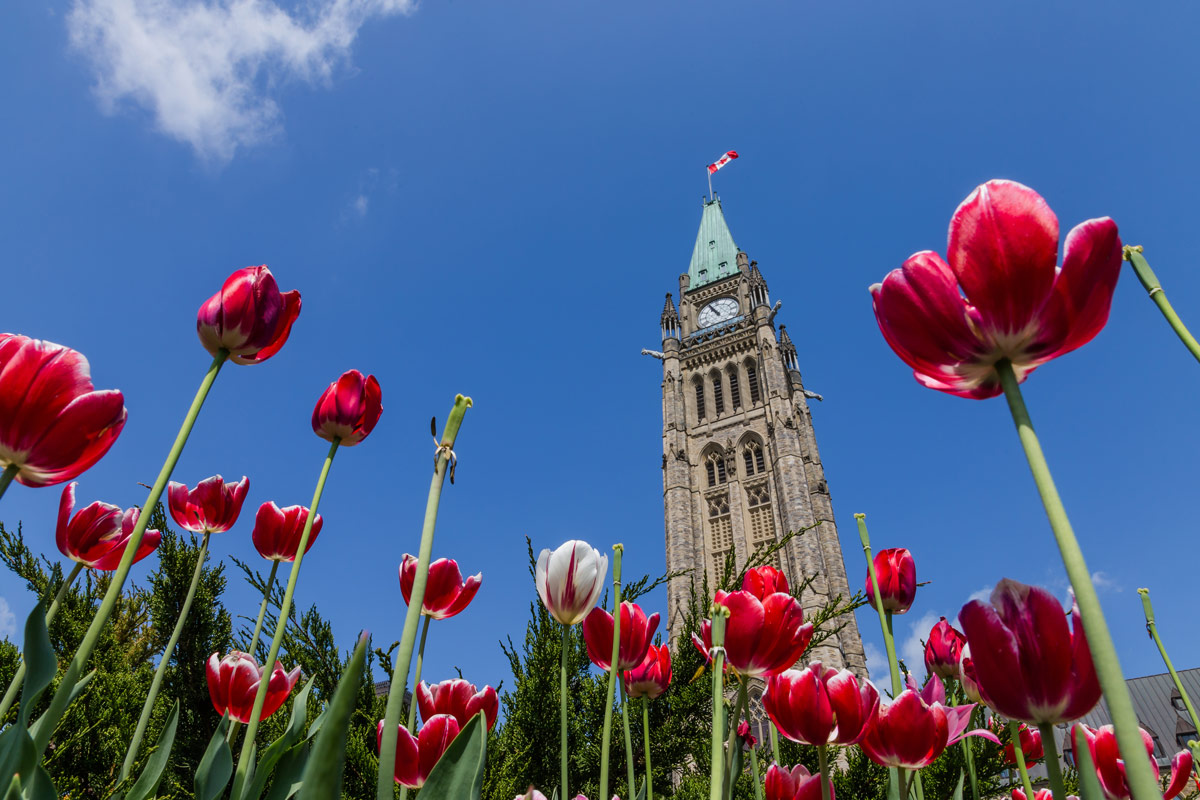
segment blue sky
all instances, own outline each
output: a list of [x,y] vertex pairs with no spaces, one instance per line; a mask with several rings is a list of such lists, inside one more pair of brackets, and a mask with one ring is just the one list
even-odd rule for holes
[[[264,365],[224,370],[175,475],[181,481],[250,475],[249,514],[212,544],[214,555],[257,559],[248,537],[259,502],[308,503],[326,445],[309,430],[311,407],[324,386],[352,366],[380,377],[386,410],[374,435],[338,455],[322,506],[327,525],[305,563],[297,602],[319,604],[347,648],[361,627],[385,644],[399,637],[404,611],[395,572],[402,553],[416,550],[432,456],[428,417],[444,418],[456,391],[475,397],[459,442],[458,483],[445,492],[436,551],[485,576],[469,611],[432,627],[425,675],[495,683],[508,676],[497,638],[521,635],[533,591],[525,570],[525,535],[540,549],[570,538],[626,543],[626,575],[663,571],[659,364],[637,352],[658,346],[661,300],[688,265],[705,187],[703,165],[731,147],[742,155],[715,180],[736,242],[758,261],[797,345],[806,385],[826,398],[813,411],[851,576],[864,574],[851,514],[866,512],[876,546],[909,546],[927,585],[897,633],[903,643],[1004,576],[1066,592],[1062,569],[1003,401],[958,400],[920,387],[878,334],[866,289],[916,249],[944,250],[949,215],[976,184],[993,177],[1017,178],[1044,194],[1066,230],[1087,217],[1112,215],[1128,243],[1142,243],[1178,309],[1200,327],[1200,277],[1195,266],[1197,9],[1117,4],[929,4],[473,2],[318,1],[302,4],[57,0],[6,4],[0,12],[0,65],[8,124],[0,127],[0,257],[6,265],[2,328],[74,346],[90,357],[96,386],[125,391],[130,423],[109,456],[80,480],[79,500],[140,504],[209,359],[194,335],[194,312],[234,268],[268,262],[284,289],[300,289],[305,306],[286,349]],[[1118,285],[1110,324],[1091,345],[1039,370],[1025,395],[1093,571],[1129,677],[1162,670],[1143,628],[1136,587],[1152,588],[1162,632],[1179,667],[1200,665],[1194,627],[1199,373],[1129,272]],[[0,514],[52,557],[57,490],[12,488]],[[0,580],[10,630],[32,604],[7,573]],[[251,615],[257,601],[232,573],[229,607]],[[859,615],[868,646],[882,648],[873,616]]]

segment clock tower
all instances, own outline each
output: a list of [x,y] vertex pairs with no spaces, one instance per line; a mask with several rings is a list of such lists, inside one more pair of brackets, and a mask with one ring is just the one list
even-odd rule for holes
[[[739,568],[757,549],[792,531],[811,527],[775,554],[774,562],[794,585],[810,575],[815,578],[800,598],[807,616],[837,594],[848,599],[850,593],[831,500],[818,449],[808,399],[820,397],[803,388],[796,347],[784,326],[774,324],[779,302],[772,308],[766,281],[756,263],[736,246],[724,217],[719,198],[704,201],[699,229],[687,274],[680,275],[678,310],[670,293],[661,314],[662,344],[663,474],[667,569],[690,571],[668,583],[668,624],[672,642],[678,636],[694,579],[698,589],[706,574],[711,585],[731,552]],[[863,645],[852,613],[842,630],[809,653],[828,666],[866,675]]]

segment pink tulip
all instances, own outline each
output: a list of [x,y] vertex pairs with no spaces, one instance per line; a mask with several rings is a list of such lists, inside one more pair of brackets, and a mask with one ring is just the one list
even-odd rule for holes
[[[63,555],[94,570],[111,571],[118,567],[139,517],[139,509],[133,508],[123,511],[118,507],[97,500],[73,515],[76,481],[65,486],[61,496],[55,541]],[[160,543],[161,535],[158,530],[146,530],[131,563],[137,563],[156,549]]]
[[365,376],[357,370],[349,370],[329,386],[318,400],[312,415],[312,426],[315,433],[328,441],[339,440],[340,446],[355,446],[372,432],[382,413],[381,388],[374,375]]
[[281,293],[269,269],[263,265],[237,270],[227,278],[222,288],[202,305],[197,315],[197,330],[204,348],[215,357],[222,349],[228,351],[231,360],[239,364],[261,363],[279,351],[287,341],[292,326],[300,313],[301,301],[299,291]]
[[481,711],[484,712],[488,730],[492,729],[496,722],[498,711],[498,697],[495,689],[487,685],[481,690],[477,690],[474,684],[462,679],[451,679],[429,686],[423,681],[418,684],[416,698],[422,719],[427,721],[438,715],[449,715],[454,717],[460,728],[464,726]]
[[[1070,742],[1076,739],[1075,730],[1083,731],[1102,791],[1108,800],[1127,800],[1132,796],[1126,780],[1124,761],[1120,756],[1113,725],[1106,725],[1094,730],[1081,722],[1072,727]],[[1187,787],[1193,768],[1193,760],[1189,751],[1185,750],[1176,754],[1172,760],[1170,779],[1162,800],[1171,800],[1178,795]],[[1153,755],[1154,745],[1152,737],[1143,729],[1139,729],[1147,752],[1153,775],[1157,781],[1160,774],[1158,765]]]
[[[659,622],[659,613],[654,613],[648,617],[637,603],[622,602],[620,612],[620,639],[617,669],[622,672],[638,666],[644,661]],[[602,670],[609,670],[613,646],[614,617],[602,608],[596,606],[583,621],[583,632],[590,661]]]
[[[873,562],[884,610],[893,614],[903,614],[907,612],[915,600],[916,588],[916,578],[915,563],[909,550],[905,548],[890,548],[879,551],[875,556]],[[870,573],[868,572],[865,583],[865,595],[872,608],[876,608]]]
[[785,575],[781,570],[769,565],[764,565],[748,570],[743,579],[742,589],[750,592],[761,600],[770,594],[778,592],[789,593],[789,586]]
[[1089,342],[1105,325],[1123,257],[1116,224],[1109,218],[1086,220],[1067,235],[1061,269],[1056,267],[1059,230],[1057,218],[1041,197],[1030,188],[1011,181],[993,180],[977,188],[957,209],[949,226],[948,263],[931,250],[916,253],[871,289],[876,318],[885,339],[922,385],[955,395],[980,399],[1001,394],[995,363],[1008,358],[1019,382],[1040,365]]
[[531,786],[525,794],[515,796],[513,800],[548,800],[545,795],[533,787]]
[[826,668],[819,661],[814,661],[804,670],[791,669],[770,678],[762,699],[764,708],[782,735],[790,740],[810,745],[838,744],[843,745],[855,744],[865,735],[877,712],[879,701],[878,692],[869,681],[860,682],[851,671]]
[[624,673],[624,682],[627,695],[631,698],[647,697],[652,700],[662,695],[670,685],[672,677],[670,648],[668,644],[657,646],[651,644],[648,648],[646,656],[640,665]]
[[983,702],[979,692],[978,683],[973,660],[970,654],[969,644],[964,643],[960,657],[958,673],[960,684],[966,697],[975,703]]
[[[272,500],[261,505],[257,513],[252,536],[253,544],[263,558],[276,561],[294,562],[309,512],[306,507],[296,505],[280,509]],[[306,554],[313,545],[323,525],[322,515],[316,514],[305,549]]]
[[990,731],[982,730],[965,731],[973,705],[959,706],[948,710],[939,702],[927,703],[919,692],[909,689],[904,691],[891,703],[880,703],[874,722],[859,744],[867,755],[875,762],[885,766],[921,769],[931,763],[949,746],[969,735],[980,736],[999,743],[998,739]]
[[538,594],[544,606],[557,621],[565,625],[573,625],[582,621],[595,606],[601,592],[607,572],[608,558],[583,540],[569,540],[553,551],[545,549],[540,553],[535,570],[535,578]]
[[[210,697],[218,714],[228,713],[230,717],[243,723],[249,722],[262,678],[262,670],[254,656],[234,650],[229,652],[224,658],[218,658],[218,653],[213,653],[207,661],[206,670]],[[266,719],[281,707],[294,687],[300,676],[300,668],[296,667],[289,674],[277,662],[270,677],[266,696],[260,719]]]
[[[1052,790],[1048,788],[1034,789],[1034,800],[1053,800]],[[1011,795],[1012,800],[1026,800],[1026,794],[1022,789],[1014,788]],[[1068,795],[1066,800],[1079,800],[1078,796],[1072,795]]]
[[939,622],[932,627],[925,646],[924,658],[927,672],[940,678],[957,678],[959,674],[959,663],[965,638],[962,633],[955,629],[947,622],[945,617],[941,617]]
[[[467,607],[480,587],[482,575],[478,573],[464,580],[457,562],[451,559],[441,558],[430,564],[421,613],[434,619],[444,619],[455,616]],[[399,574],[401,589],[406,604],[411,603],[411,596],[417,570],[417,559],[406,552],[403,556]]]
[[219,474],[202,481],[190,490],[186,485],[172,481],[168,486],[168,504],[171,515],[179,525],[188,530],[199,534],[225,532],[232,528],[240,514],[249,486],[248,478],[244,477],[237,483],[225,483]]
[[[454,717],[449,715],[436,715],[427,720],[415,737],[403,725],[399,725],[395,766],[395,781],[410,788],[421,788],[438,761],[460,730],[460,726]],[[384,721],[380,719],[377,729],[377,750],[382,742]]]
[[[760,598],[745,590],[728,593],[718,590],[713,603],[725,606],[730,611],[725,638],[726,665],[735,669],[745,677],[763,677],[780,673],[792,666],[803,654],[811,640],[814,630],[813,623],[803,623],[803,611],[799,601],[787,593],[776,592]],[[711,660],[711,620],[702,620],[700,635],[693,634],[693,643],[707,660]]]
[[[767,770],[764,783],[765,800],[819,800],[822,796],[820,773],[811,775],[805,766],[799,764],[789,770],[773,764]],[[831,781],[829,787],[830,800],[834,800],[834,788]]]
[[[1044,749],[1040,731],[1036,728],[1031,728],[1022,723],[1018,727],[1018,735],[1022,753],[1026,766],[1032,765],[1044,757]],[[1007,764],[1013,765],[1017,764],[1014,744],[1010,741],[1004,748],[1002,756]]]
[[1077,606],[1073,604],[1070,627],[1057,599],[1046,590],[1005,579],[994,588],[990,604],[972,600],[962,608],[959,618],[971,649],[975,678],[982,701],[1005,717],[1033,725],[1044,723],[1056,724],[1080,718],[1094,707],[1100,698],[1101,692]]
[[0,471],[16,466],[15,481],[30,487],[44,487],[72,480],[92,466],[107,453],[123,429],[127,416],[121,392],[114,390],[95,391],[91,381],[88,360],[81,354],[63,346],[18,335],[0,333]]

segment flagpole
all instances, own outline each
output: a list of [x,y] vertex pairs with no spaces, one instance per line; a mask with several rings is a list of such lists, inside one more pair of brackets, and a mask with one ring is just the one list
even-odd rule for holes
[[706,171],[708,180],[709,196],[709,202],[712,202],[713,198],[713,193],[711,180],[712,172],[707,169],[706,166]]

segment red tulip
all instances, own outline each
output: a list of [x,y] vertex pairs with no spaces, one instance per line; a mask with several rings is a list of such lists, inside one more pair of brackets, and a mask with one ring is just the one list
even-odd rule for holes
[[[466,608],[477,592],[481,583],[481,572],[463,580],[457,561],[441,558],[430,564],[421,613],[434,619],[443,619],[455,616]],[[417,558],[404,553],[399,573],[401,589],[406,604],[410,603],[417,569]]]
[[927,703],[919,692],[909,689],[904,691],[891,703],[880,703],[875,720],[859,744],[867,755],[875,762],[885,766],[903,767],[909,769],[921,769],[937,758],[947,747],[969,735],[980,736],[999,743],[998,739],[990,731],[982,730],[965,731],[973,705],[958,706],[948,710],[939,702]]
[[[123,511],[118,507],[97,500],[73,515],[76,481],[65,486],[61,496],[56,535],[57,548],[66,556],[94,570],[111,571],[117,569],[140,514],[136,507]],[[132,563],[140,561],[156,549],[162,537],[158,530],[146,530],[134,557]]]
[[879,702],[878,692],[869,681],[860,682],[851,671],[826,668],[819,661],[814,661],[804,670],[790,669],[769,679],[762,701],[764,708],[782,735],[790,740],[810,745],[840,744],[845,745],[857,743],[865,734],[876,714]]
[[[257,513],[252,538],[253,544],[263,558],[276,561],[293,562],[310,511],[305,507],[297,505],[280,509],[272,500],[261,505]],[[323,524],[322,515],[316,514],[306,546],[305,553],[313,546]]]
[[349,370],[327,388],[318,401],[313,411],[312,426],[315,433],[322,438],[331,441],[338,439],[341,446],[352,446],[358,444],[372,432],[382,413],[381,389],[374,375],[364,377],[358,370]]
[[959,663],[965,639],[962,633],[955,629],[947,622],[945,617],[941,617],[939,622],[932,628],[925,646],[924,660],[928,673],[941,678],[957,678],[959,674]]
[[760,599],[764,599],[768,595],[778,592],[789,593],[789,586],[785,575],[781,570],[769,565],[764,565],[748,570],[743,579],[742,589],[750,592]]
[[[893,614],[902,614],[907,612],[915,600],[916,588],[916,578],[915,563],[909,550],[905,548],[890,548],[878,551],[873,560],[874,567],[884,610]],[[876,608],[870,573],[868,572],[865,583],[865,595],[872,608]]]
[[231,360],[239,364],[261,363],[279,351],[287,341],[291,329],[301,310],[300,292],[279,293],[275,279],[266,265],[238,269],[227,278],[221,290],[210,298],[200,307],[197,318],[197,330],[204,348],[215,357],[221,349],[228,351]]
[[[1124,761],[1120,757],[1116,738],[1112,724],[1093,729],[1082,723],[1076,723],[1072,730],[1071,741],[1075,742],[1075,728],[1083,731],[1102,791],[1108,800],[1129,800],[1131,793],[1126,781]],[[1187,750],[1174,755],[1169,783],[1162,800],[1170,800],[1181,793],[1188,783],[1193,769],[1193,758]],[[1144,729],[1139,729],[1146,748],[1154,778],[1159,779],[1159,767],[1153,755],[1154,745],[1152,737]]]
[[168,502],[171,515],[180,526],[197,534],[226,532],[234,525],[239,515],[248,491],[249,481],[245,476],[239,483],[225,483],[219,474],[202,481],[191,491],[186,485],[172,481],[168,486]]
[[[1041,733],[1038,729],[1029,727],[1023,723],[1018,726],[1018,735],[1023,757],[1026,765],[1030,766],[1044,757],[1044,750]],[[1017,764],[1014,744],[1010,741],[1004,748],[1002,756],[1005,762],[1011,765]]]
[[651,644],[644,659],[640,665],[624,673],[624,683],[627,695],[631,698],[647,697],[652,700],[662,695],[668,688],[672,678],[670,649],[668,644],[657,646]]
[[494,727],[498,712],[498,697],[495,689],[489,686],[479,690],[472,684],[462,679],[452,679],[430,686],[423,681],[418,684],[416,698],[422,719],[428,721],[439,715],[449,715],[455,718],[460,728],[481,711],[484,712],[489,732]]
[[958,673],[960,684],[966,697],[975,703],[983,702],[979,692],[978,683],[973,660],[970,654],[969,644],[964,643],[960,657]]
[[995,364],[1008,358],[1020,382],[1039,365],[1088,343],[1105,325],[1123,257],[1116,224],[1109,218],[1086,220],[1067,235],[1061,269],[1056,267],[1059,230],[1055,215],[1040,196],[1030,188],[1011,181],[992,180],[976,189],[957,209],[949,226],[948,263],[931,250],[916,253],[871,289],[876,318],[885,339],[922,385],[955,395],[982,399],[1002,393]]
[[[645,659],[660,618],[657,612],[648,617],[637,603],[622,602],[621,607],[620,642],[617,669],[623,671],[639,666]],[[583,632],[590,661],[602,670],[609,670],[613,644],[613,616],[602,608],[596,606],[583,621]]]
[[737,732],[737,736],[751,748],[755,747],[757,743],[756,737],[752,733],[748,721],[744,720],[738,724]]
[[990,604],[971,600],[960,612],[959,618],[970,646],[978,690],[984,702],[1003,716],[1033,725],[1044,723],[1056,724],[1080,718],[1094,707],[1102,696],[1077,606],[1073,604],[1070,627],[1057,599],[1046,590],[1005,579],[994,588]]
[[[1053,800],[1052,790],[1048,788],[1034,789],[1034,800]],[[1025,792],[1022,789],[1014,788],[1011,795],[1012,800],[1027,800]],[[1068,800],[1079,800],[1078,796],[1072,795],[1068,795]]]
[[8,333],[0,335],[0,471],[16,465],[15,481],[30,487],[49,486],[76,478],[106,454],[124,428],[127,415],[121,392],[114,390],[94,391],[88,361],[82,354],[60,345]]
[[[819,800],[822,796],[820,773],[814,775],[809,773],[806,767],[798,765],[788,770],[772,763],[766,774],[764,787],[766,800]],[[834,800],[834,788],[831,781],[829,787],[830,800]]]
[[[229,652],[224,658],[218,658],[218,653],[213,653],[208,660],[206,667],[209,691],[215,710],[221,714],[228,712],[230,717],[243,723],[249,722],[262,678],[262,670],[254,656],[234,650]],[[270,678],[260,719],[266,719],[283,705],[300,676],[300,668],[296,667],[289,674],[276,662]]]
[[[725,649],[727,666],[734,667],[742,676],[761,677],[777,674],[791,667],[804,653],[813,635],[813,623],[803,623],[803,611],[799,601],[789,594],[778,592],[760,598],[745,590],[728,593],[718,590],[713,602],[729,609],[730,616],[726,624]],[[708,660],[712,648],[710,620],[702,620],[700,636],[693,634],[693,643]]]
[[[443,714],[434,716],[427,720],[415,737],[403,725],[399,725],[395,766],[395,781],[410,788],[421,788],[437,762],[460,730],[460,726],[453,716]],[[380,719],[377,730],[377,749],[382,742],[384,721]]]

